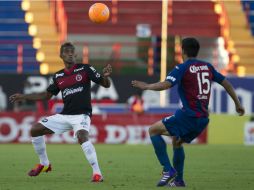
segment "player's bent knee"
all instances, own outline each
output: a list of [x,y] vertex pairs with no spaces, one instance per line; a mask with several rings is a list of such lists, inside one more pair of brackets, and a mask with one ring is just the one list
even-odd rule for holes
[[36,129],[33,125],[30,131],[30,134],[32,137],[36,137],[36,132],[37,134]]
[[178,148],[182,146],[183,142],[182,140],[176,137],[172,137],[172,144],[174,148]]
[[162,135],[164,133],[164,129],[163,131],[159,126],[151,126],[149,129],[149,135],[151,136],[158,135]]
[[30,131],[31,136],[34,137],[40,136],[43,135],[43,129],[42,131],[43,127],[42,129],[41,124],[37,123],[38,124],[33,125]]
[[149,128],[149,134],[150,136],[159,135],[165,135],[169,136],[170,135],[164,125],[158,122],[156,123]]
[[41,136],[47,134],[53,134],[54,132],[47,128],[43,125],[39,123],[38,123],[34,125],[33,125],[30,131],[31,136],[34,137]]
[[89,140],[89,135],[88,131],[84,130],[81,130],[77,131],[77,137],[79,144],[83,144],[85,142]]
[[149,134],[150,136],[157,135],[157,132],[155,131],[157,131],[155,126],[151,126],[149,129]]

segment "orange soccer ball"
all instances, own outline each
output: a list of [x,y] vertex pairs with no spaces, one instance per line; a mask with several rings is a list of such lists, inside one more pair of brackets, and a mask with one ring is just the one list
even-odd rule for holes
[[108,20],[110,15],[109,8],[103,3],[96,3],[92,5],[91,6],[89,9],[89,17],[92,22],[97,23],[104,23]]

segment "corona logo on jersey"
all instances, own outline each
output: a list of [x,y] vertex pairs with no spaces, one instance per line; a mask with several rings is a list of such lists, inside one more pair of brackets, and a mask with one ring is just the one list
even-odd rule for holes
[[84,88],[83,87],[80,87],[76,88],[70,88],[72,89],[66,88],[63,92],[63,98],[64,98],[69,95],[72,94],[79,93],[77,92],[82,92]]
[[196,73],[196,72],[205,70],[209,70],[207,66],[207,65],[198,66],[192,65],[190,68],[190,72],[192,73]]

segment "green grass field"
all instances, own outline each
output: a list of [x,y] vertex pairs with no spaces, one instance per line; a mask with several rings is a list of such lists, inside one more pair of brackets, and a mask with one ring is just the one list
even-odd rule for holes
[[[1,165],[0,172],[0,190],[98,190],[148,190],[157,189],[155,185],[160,177],[161,167],[156,159],[151,145],[96,145],[96,148],[102,170],[104,175],[105,181],[99,184],[94,184],[90,182],[91,174],[91,169],[87,162],[79,145],[48,145],[47,148],[49,157],[53,166],[53,171],[49,174],[44,173],[37,177],[30,177],[26,175],[27,171],[38,161],[31,145],[27,144],[23,145],[18,144],[6,145],[0,144],[0,161]],[[250,147],[235,145],[208,145],[189,145],[185,147],[186,156],[185,169],[185,180],[189,189],[198,190],[213,189],[224,190],[222,189],[241,190],[254,189],[254,148]],[[168,151],[172,159],[172,150],[169,145]]]

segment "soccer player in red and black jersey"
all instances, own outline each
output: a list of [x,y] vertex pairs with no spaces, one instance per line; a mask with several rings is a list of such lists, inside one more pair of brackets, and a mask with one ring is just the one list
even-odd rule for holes
[[28,176],[36,176],[43,172],[48,172],[52,170],[52,167],[48,159],[44,137],[47,134],[61,134],[72,129],[81,146],[87,159],[93,170],[92,182],[100,182],[104,180],[98,164],[96,152],[94,146],[89,140],[89,132],[91,120],[90,119],[92,113],[91,100],[91,81],[92,81],[106,88],[110,88],[110,81],[108,77],[112,72],[111,65],[108,64],[103,70],[102,74],[98,73],[90,64],[76,64],[75,46],[71,43],[67,42],[60,47],[60,58],[63,60],[65,68],[55,73],[51,82],[46,91],[42,93],[25,95],[23,94],[15,94],[9,97],[11,102],[26,100],[49,100],[53,95],[57,95],[61,91],[64,104],[64,107],[61,113],[50,116],[43,119],[36,124],[32,126],[31,131],[32,141],[35,151],[38,155],[40,160],[40,164],[37,164],[35,168],[28,172]]

